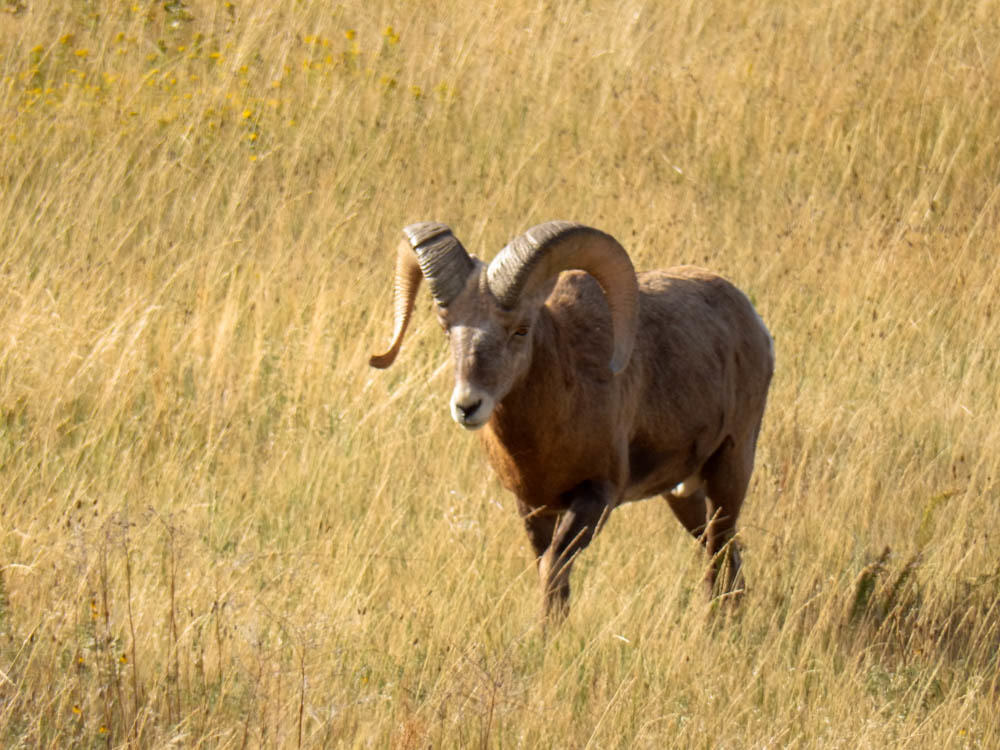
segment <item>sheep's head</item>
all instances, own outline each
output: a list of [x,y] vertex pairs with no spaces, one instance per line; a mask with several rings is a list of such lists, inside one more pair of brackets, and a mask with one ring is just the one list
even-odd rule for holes
[[548,282],[564,270],[579,269],[592,274],[604,290],[612,316],[615,349],[609,366],[614,373],[624,370],[630,357],[636,334],[638,288],[635,273],[627,253],[614,238],[590,227],[564,222],[546,222],[527,231],[504,248],[488,266],[467,253],[446,225],[428,222],[407,226],[397,254],[395,289],[395,321],[392,345],[384,354],[372,356],[369,364],[382,369],[391,365],[397,356],[411,315],[421,277],[427,279],[435,302],[439,321],[449,337],[455,369],[455,384],[450,403],[452,418],[466,429],[476,429],[488,423],[494,408],[530,368],[533,330]]

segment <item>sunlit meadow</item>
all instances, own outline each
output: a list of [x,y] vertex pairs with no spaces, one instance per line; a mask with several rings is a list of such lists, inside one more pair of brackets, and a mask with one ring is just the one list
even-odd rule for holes
[[[0,14],[0,745],[7,747],[988,748],[1000,745],[1000,271],[1000,3],[885,0],[822,3],[520,0],[501,4],[211,0],[144,2],[1,0]],[[779,362],[742,525],[749,588],[740,607],[713,608],[700,593],[705,560],[660,499],[620,508],[575,568],[573,611],[560,629],[541,628],[535,570],[512,499],[489,473],[476,440],[449,421],[447,353],[425,296],[396,366],[378,373],[366,361],[390,336],[392,256],[402,225],[427,218],[449,223],[470,250],[488,258],[518,231],[554,217],[585,222],[618,236],[641,268],[696,262],[725,274],[750,295],[774,334]]]

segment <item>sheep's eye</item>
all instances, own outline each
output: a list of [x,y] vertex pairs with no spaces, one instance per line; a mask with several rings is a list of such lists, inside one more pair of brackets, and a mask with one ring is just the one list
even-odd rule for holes
[[513,335],[516,336],[523,336],[527,335],[528,331],[528,326],[525,325],[521,325],[514,330]]

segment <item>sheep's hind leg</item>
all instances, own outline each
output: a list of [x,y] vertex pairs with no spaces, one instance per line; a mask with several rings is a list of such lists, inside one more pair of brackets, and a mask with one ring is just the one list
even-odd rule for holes
[[712,593],[727,594],[741,593],[744,588],[741,558],[738,545],[735,539],[736,525],[748,487],[754,459],[754,445],[738,447],[731,439],[727,439],[706,464],[703,471],[708,497],[708,521],[705,537],[706,550],[712,560],[706,580]]
[[577,554],[589,545],[594,536],[600,529],[610,510],[606,491],[597,483],[585,482],[572,491],[569,507],[559,518],[550,543],[539,561],[539,571],[543,593],[544,613],[546,617],[561,617],[568,613],[570,589],[569,578]]
[[720,593],[733,593],[743,589],[739,549],[733,538],[735,531],[735,521],[730,522],[727,527],[728,513],[709,499],[704,488],[700,487],[688,495],[678,493],[676,489],[663,495],[674,513],[684,526],[708,551],[710,561],[705,580],[709,598],[716,595],[716,584],[720,572],[725,583]]
[[704,545],[706,540],[705,533],[708,519],[707,510],[707,497],[703,487],[699,487],[689,494],[681,494],[678,488],[663,494],[669,506],[682,525],[697,539]]

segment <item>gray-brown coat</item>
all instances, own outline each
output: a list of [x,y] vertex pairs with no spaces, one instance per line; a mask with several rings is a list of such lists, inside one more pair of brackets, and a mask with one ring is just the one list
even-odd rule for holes
[[704,543],[712,561],[706,579],[726,593],[743,589],[740,561],[733,535],[753,467],[755,448],[774,364],[772,338],[745,295],[724,279],[702,269],[682,267],[636,275],[624,250],[611,236],[579,225],[550,221],[519,236],[488,265],[467,254],[444,224],[411,225],[398,253],[395,338],[388,353],[371,358],[373,366],[388,367],[398,353],[421,277],[428,278],[442,325],[450,337],[456,382],[451,401],[452,416],[461,425],[480,432],[491,463],[504,486],[514,494],[539,565],[545,612],[567,610],[571,567],[577,553],[587,546],[614,506],[661,493],[686,528]]

